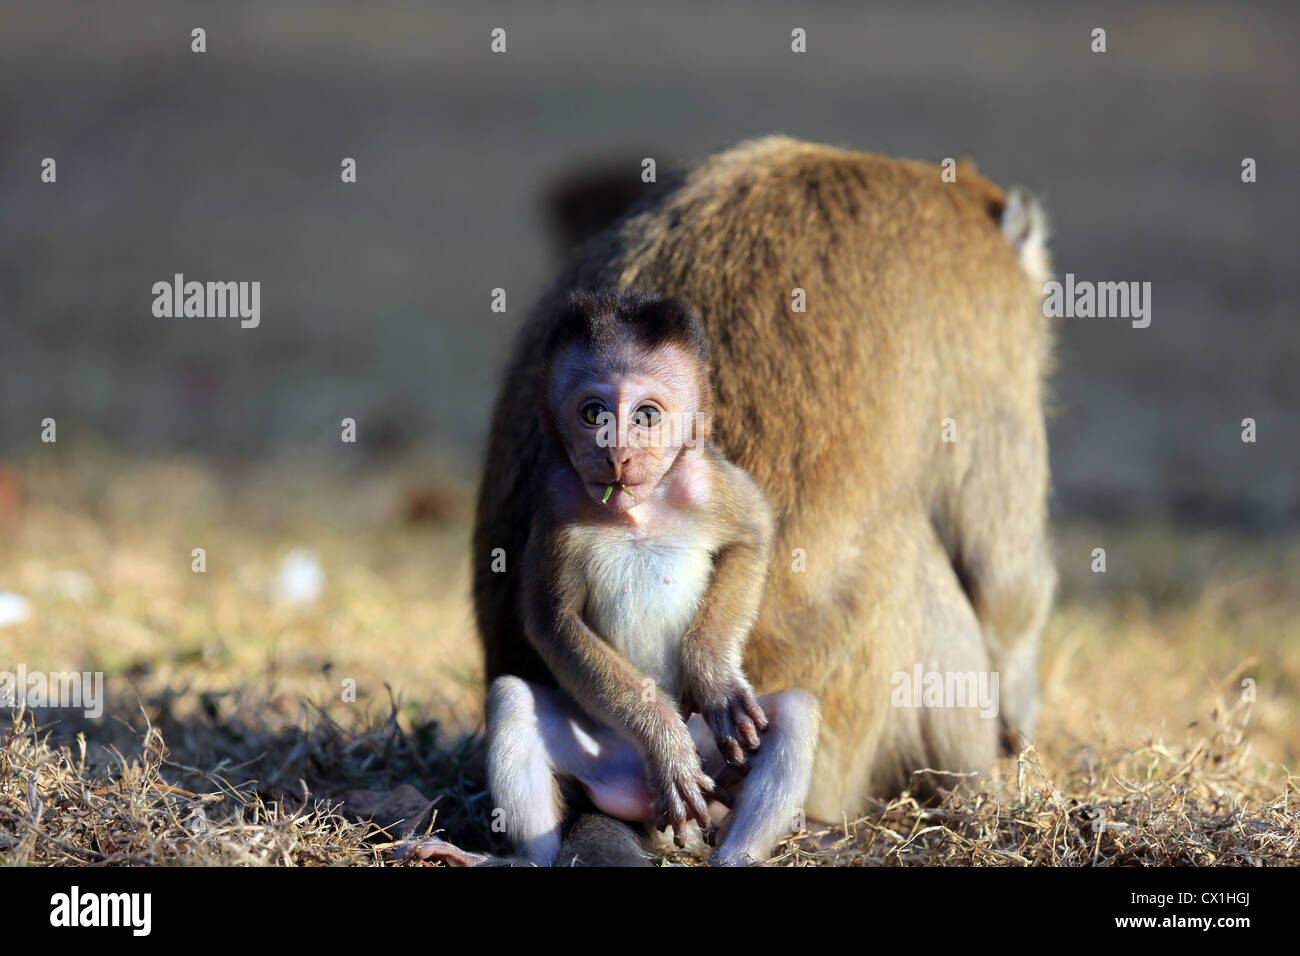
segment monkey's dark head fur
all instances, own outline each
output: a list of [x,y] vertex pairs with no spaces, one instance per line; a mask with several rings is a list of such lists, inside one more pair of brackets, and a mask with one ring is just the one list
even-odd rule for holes
[[680,345],[696,357],[702,369],[708,369],[709,355],[708,344],[695,311],[682,299],[657,294],[604,289],[595,291],[577,290],[571,292],[554,325],[544,351],[547,363],[565,347],[577,343],[587,346],[595,358],[611,370],[625,370],[628,345],[646,353],[666,345]]

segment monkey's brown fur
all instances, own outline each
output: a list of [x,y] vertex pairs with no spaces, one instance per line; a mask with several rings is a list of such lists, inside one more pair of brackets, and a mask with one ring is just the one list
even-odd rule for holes
[[[1002,724],[1032,734],[1035,715],[1037,643],[1055,582],[1046,540],[1047,463],[1041,394],[1050,345],[1037,286],[998,227],[1007,200],[1001,189],[962,165],[955,183],[943,183],[939,167],[770,137],[741,145],[704,162],[673,191],[658,195],[591,244],[532,312],[520,333],[495,411],[478,506],[473,558],[475,603],[489,679],[505,673],[554,684],[523,635],[520,604],[524,553],[543,445],[533,404],[545,337],[569,289],[614,286],[682,297],[699,311],[712,354],[713,442],[760,485],[778,517],[776,546],[760,613],[745,649],[744,668],[758,691],[804,687],[821,698],[822,728],[807,813],[814,819],[837,820],[867,798],[907,787],[920,767],[963,772],[987,767],[995,755],[1001,728],[972,709],[891,707],[891,674],[924,670],[1000,672]],[[807,312],[791,311],[793,289],[806,290]],[[492,552],[504,548],[507,572],[492,572]],[[955,421],[956,442],[939,440],[946,418]],[[796,548],[806,556],[806,572],[793,570]]]

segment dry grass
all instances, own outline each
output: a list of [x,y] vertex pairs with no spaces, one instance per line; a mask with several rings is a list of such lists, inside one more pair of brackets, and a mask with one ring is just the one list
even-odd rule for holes
[[[418,499],[452,502],[452,518],[408,522],[413,490],[427,489],[430,470],[410,464],[351,477],[301,465],[218,470],[190,462],[121,463],[98,457],[11,469],[22,496],[0,501],[0,588],[31,599],[31,618],[0,630],[0,669],[104,671],[108,705],[98,721],[65,709],[0,715],[0,861],[24,864],[387,864],[391,842],[431,826],[470,848],[503,849],[491,830],[473,736],[480,719],[481,678],[467,597],[468,488],[450,484]],[[1300,741],[1300,544],[1154,528],[1070,527],[1059,531],[1062,595],[1045,640],[1043,722],[1035,746],[932,807],[919,807],[907,794],[853,821],[784,843],[773,862],[804,865],[1271,865],[1300,862],[1300,795],[1294,775]],[[320,600],[297,608],[275,602],[267,591],[285,553],[301,545],[317,554],[327,577]],[[1088,571],[1093,547],[1107,548],[1108,574]],[[352,810],[370,807],[387,830],[351,819]],[[207,573],[190,571],[195,546],[207,549]],[[356,702],[341,698],[344,679],[356,681]],[[1243,699],[1242,678],[1255,681],[1255,700]]]

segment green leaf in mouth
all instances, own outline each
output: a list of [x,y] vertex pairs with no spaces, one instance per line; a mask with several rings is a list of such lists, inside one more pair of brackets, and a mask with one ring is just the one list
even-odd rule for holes
[[616,482],[607,486],[606,491],[602,499],[602,504],[608,503],[613,491],[614,486],[616,483],[622,491],[634,500],[636,500],[633,492],[624,484],[620,482]]

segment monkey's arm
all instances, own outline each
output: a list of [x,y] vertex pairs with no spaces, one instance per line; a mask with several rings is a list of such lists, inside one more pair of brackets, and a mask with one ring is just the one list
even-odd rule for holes
[[712,729],[723,757],[731,764],[743,764],[745,751],[759,748],[759,733],[767,728],[767,720],[742,669],[743,647],[759,611],[775,535],[775,523],[769,504],[749,474],[717,454],[719,487],[715,489],[714,512],[731,532],[715,557],[715,570],[699,611],[684,641],[682,660],[683,706],[687,715],[697,709]]
[[654,794],[658,829],[672,825],[677,844],[682,846],[685,823],[692,818],[708,833],[711,825],[705,797],[717,791],[714,781],[703,772],[698,752],[674,701],[587,625],[582,616],[586,598],[586,584],[554,531],[546,535],[533,531],[522,566],[525,576],[523,618],[527,637],[559,684],[587,713],[636,745],[645,760],[648,779]]

